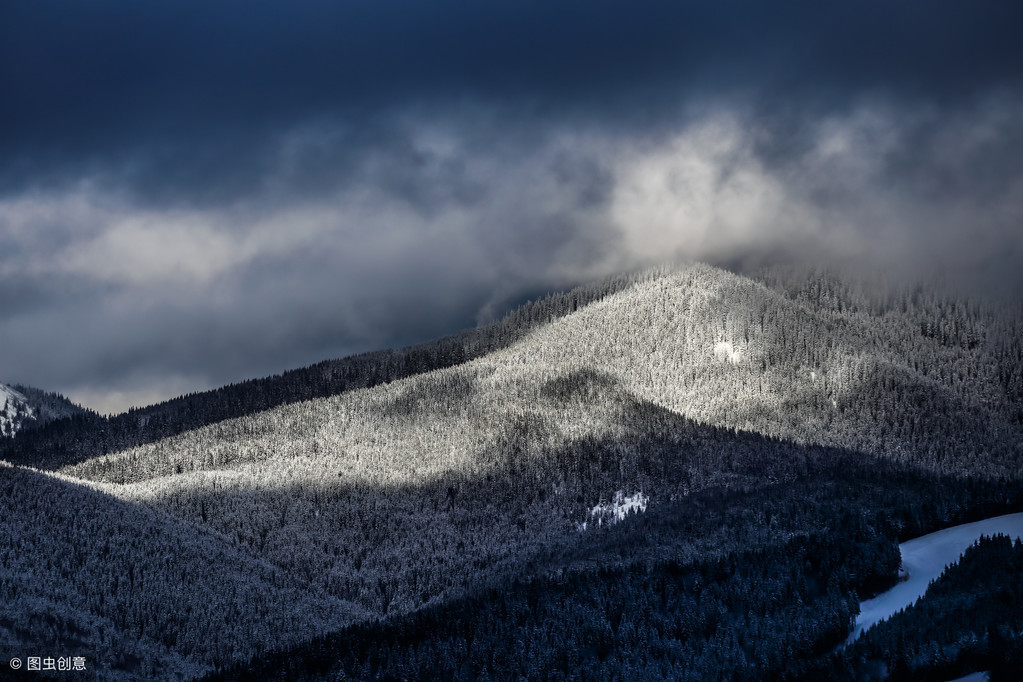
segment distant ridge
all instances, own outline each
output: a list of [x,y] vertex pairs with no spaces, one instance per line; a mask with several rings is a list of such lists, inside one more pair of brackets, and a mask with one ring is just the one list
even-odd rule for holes
[[26,386],[0,384],[0,444],[5,437],[9,438],[24,430],[40,428],[54,421],[68,418],[76,415],[85,414],[85,410],[61,395]]
[[35,414],[24,395],[10,387],[0,384],[0,437],[13,437],[23,426],[27,422],[35,421]]

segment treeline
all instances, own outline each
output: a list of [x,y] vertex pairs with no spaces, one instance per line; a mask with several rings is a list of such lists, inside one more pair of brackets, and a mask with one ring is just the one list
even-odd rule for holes
[[[550,379],[581,365],[621,378],[628,388],[668,408],[706,422],[797,440],[907,457],[929,466],[988,470],[997,475],[1019,475],[1023,461],[1023,317],[1000,313],[971,301],[945,297],[919,289],[886,291],[853,286],[825,273],[769,273],[754,281],[702,266],[649,271],[610,279],[522,306],[500,322],[429,343],[398,350],[368,353],[187,396],[110,418],[89,414],[58,421],[14,441],[0,440],[0,459],[52,470],[107,453],[119,452],[209,425],[287,405],[386,383],[478,359],[540,330],[521,352]],[[602,311],[598,325],[552,325],[548,323],[632,287],[633,291]],[[713,361],[712,348],[726,341],[740,360],[727,367]]]
[[[58,395],[48,422],[14,440],[0,438],[0,459],[41,469],[55,469],[93,457],[148,443],[228,419],[254,414],[274,407],[334,395],[356,389],[370,387],[438,369],[454,366],[510,345],[531,330],[635,284],[664,274],[662,268],[608,278],[567,292],[553,293],[517,308],[495,323],[403,349],[370,352],[328,361],[265,378],[249,380],[203,392],[193,393],[147,407],[134,408],[120,415],[104,416],[85,410],[68,411]],[[29,391],[34,397],[52,395],[33,389],[19,388],[22,392]]]

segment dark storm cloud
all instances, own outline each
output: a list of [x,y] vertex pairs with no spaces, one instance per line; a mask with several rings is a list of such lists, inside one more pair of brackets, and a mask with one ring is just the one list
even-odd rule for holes
[[[9,188],[103,174],[156,198],[215,203],[258,188],[273,159],[277,133],[319,119],[349,124],[345,148],[351,156],[378,144],[392,132],[381,128],[379,112],[421,102],[456,104],[463,97],[520,110],[506,125],[534,126],[551,118],[611,119],[622,125],[661,125],[683,98],[723,92],[752,92],[765,107],[782,107],[793,98],[823,107],[868,89],[948,101],[1020,78],[1023,52],[1017,46],[1023,8],[1012,2],[750,2],[529,2],[402,1],[358,2],[205,2],[142,3],[125,0],[5,3],[0,16],[0,77],[5,89],[0,121],[4,185]],[[332,170],[346,165],[336,158]]]
[[139,208],[138,204],[92,191],[32,195],[0,203],[0,231],[26,248],[0,254],[0,276],[8,283],[0,333],[0,373],[5,379],[58,388],[106,410],[285,369],[352,352],[420,341],[473,325],[478,317],[495,315],[526,286],[545,288],[574,282],[579,269],[587,258],[598,257],[609,233],[587,207],[598,206],[602,183],[592,160],[558,151],[536,164],[524,156],[476,159],[443,139],[420,144],[414,171],[398,162],[408,156],[382,154],[359,173],[358,186],[316,198],[256,199],[221,209]]
[[1023,49],[1017,44],[1023,6],[1008,1],[810,2],[537,2],[533,1],[225,2],[50,1],[0,3],[0,377],[65,391],[104,410],[119,408],[352,352],[427,339],[494,316],[524,296],[675,256],[752,264],[784,260],[862,261],[1019,291],[1023,253]]

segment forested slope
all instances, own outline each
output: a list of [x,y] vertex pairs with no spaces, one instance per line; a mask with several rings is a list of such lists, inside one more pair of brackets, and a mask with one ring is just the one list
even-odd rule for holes
[[332,597],[237,548],[228,538],[141,506],[127,503],[76,483],[0,462],[0,605],[0,644],[5,652],[46,651],[53,656],[84,656],[89,670],[104,670],[103,679],[163,679],[181,675],[188,679],[210,665],[259,652],[270,643],[296,642],[365,616],[361,610]]
[[[712,669],[738,647],[749,656],[749,671],[798,674],[771,659],[776,644],[809,665],[822,646],[839,637],[859,591],[874,589],[895,573],[888,560],[896,539],[991,511],[1005,512],[1019,507],[1023,433],[1020,418],[1020,328],[1018,319],[976,304],[906,290],[877,294],[820,274],[767,272],[754,279],[699,265],[648,272],[599,284],[576,298],[554,296],[550,315],[540,303],[481,333],[493,345],[453,343],[462,353],[404,365],[379,379],[345,384],[343,392],[218,421],[156,441],[143,424],[139,445],[102,456],[82,457],[113,442],[105,431],[76,451],[24,449],[19,456],[57,466],[68,480],[86,481],[120,505],[219,539],[223,548],[279,572],[308,598],[346,606],[342,612],[386,619],[400,629],[380,631],[399,642],[404,621],[423,609],[443,609],[515,581],[540,580],[540,595],[563,589],[554,580],[566,570],[580,576],[580,595],[564,594],[566,609],[587,594],[613,601],[647,584],[631,571],[703,571],[703,561],[737,561],[748,551],[779,570],[778,603],[765,603],[761,616],[806,622],[770,645],[765,620],[726,620],[744,641],[721,640],[716,628],[687,643],[662,673]],[[287,645],[274,629],[253,632],[239,625],[248,650],[214,637],[199,657],[204,665],[248,658],[255,651]],[[497,640],[519,636],[551,642],[531,624],[505,622],[501,605],[486,596],[483,608],[499,609],[487,631]],[[785,550],[805,541],[833,553],[834,567],[784,565]],[[462,625],[423,646],[441,658],[476,626]],[[805,605],[826,598],[828,615],[789,610],[798,593]],[[619,657],[622,668],[593,668],[600,677],[641,668]],[[729,591],[760,580],[743,568]],[[276,605],[284,593],[276,582],[261,599]],[[359,666],[383,650],[357,649]],[[828,544],[848,527],[847,549]],[[395,660],[417,661],[415,651],[400,650]],[[861,552],[875,559],[873,571],[858,563]],[[391,671],[374,663],[348,672]],[[98,618],[112,617],[101,604],[91,611]],[[737,604],[732,591],[719,608]],[[621,590],[601,584],[624,579]]]
[[[273,457],[291,451],[344,458],[352,451],[367,451],[368,459],[347,463],[346,470],[365,476],[407,471],[400,460],[416,461],[417,474],[476,466],[483,444],[523,422],[534,423],[531,448],[554,445],[620,428],[613,407],[619,394],[641,400],[707,424],[881,454],[927,466],[991,476],[1018,476],[1023,455],[1023,427],[1018,420],[1019,339],[951,344],[920,331],[919,313],[875,312],[867,304],[817,305],[748,279],[701,265],[641,280],[625,290],[534,330],[512,346],[462,366],[384,386],[226,422],[65,470],[73,475],[120,482]],[[984,338],[996,321],[978,310],[966,316],[969,338]],[[564,400],[551,399],[549,387],[567,385]],[[615,391],[586,392],[596,385],[615,385]],[[597,374],[611,384],[590,381]]]
[[[915,535],[969,510],[999,509],[1010,489],[992,490],[852,453],[821,451],[808,475],[795,481],[742,492],[711,489],[629,519],[599,534],[587,535],[572,551],[577,558],[566,571],[505,585],[377,623],[358,624],[304,644],[225,668],[208,680],[644,679],[819,680],[852,668],[855,654],[836,661],[828,653],[845,638],[859,597],[892,582],[900,558],[892,538],[900,532]],[[694,544],[703,549],[694,555],[683,550]]]

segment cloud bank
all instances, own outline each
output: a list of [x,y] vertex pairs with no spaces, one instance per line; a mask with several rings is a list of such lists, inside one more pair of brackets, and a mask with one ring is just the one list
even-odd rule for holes
[[25,4],[0,17],[0,76],[12,84],[15,106],[0,108],[0,377],[62,391],[106,412],[353,352],[423,340],[489,319],[525,296],[675,257],[726,263],[831,262],[886,267],[1010,294],[1023,292],[1023,97],[1021,55],[1009,28],[1020,12],[1008,3],[788,4],[770,9],[759,3],[653,3],[627,12],[613,3],[459,3],[245,3],[179,3],[161,8],[121,2]]

